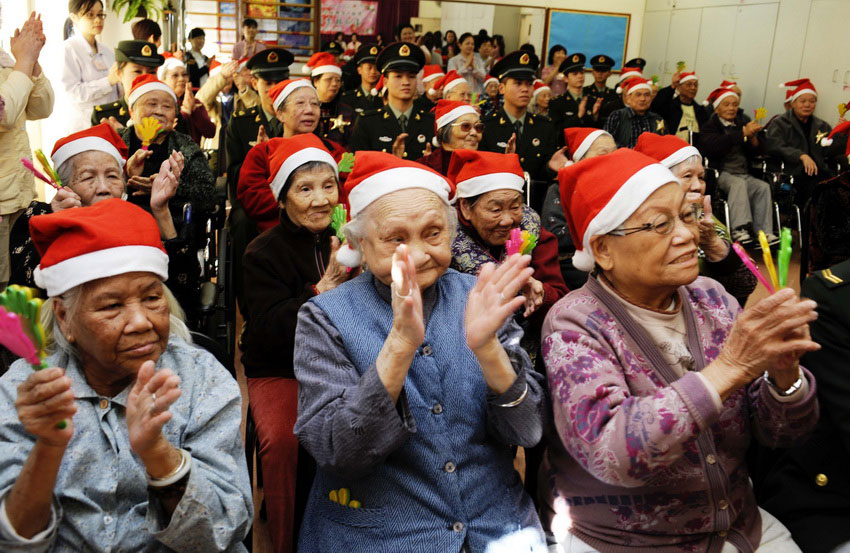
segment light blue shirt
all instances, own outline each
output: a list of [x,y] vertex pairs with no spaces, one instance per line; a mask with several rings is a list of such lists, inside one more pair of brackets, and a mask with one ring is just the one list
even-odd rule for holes
[[[62,460],[54,492],[53,514],[55,523],[34,540],[24,543],[0,528],[0,552],[103,552],[108,551],[157,552],[175,551],[179,552],[246,551],[241,543],[253,520],[253,503],[240,431],[241,399],[236,381],[208,352],[199,349],[172,335],[167,348],[158,361],[157,368],[171,368],[181,379],[182,396],[170,407],[173,417],[162,430],[170,443],[191,453],[192,463],[185,491],[169,521],[165,517],[157,499],[148,494],[145,467],[129,446],[125,412],[130,386],[113,398],[98,395],[88,384],[76,360],[61,353],[48,356],[48,365],[63,367],[71,380],[78,411],[73,417],[74,433]],[[18,387],[31,373],[30,365],[19,359],[0,380],[0,498],[6,498],[35,442],[19,421],[14,404]]]

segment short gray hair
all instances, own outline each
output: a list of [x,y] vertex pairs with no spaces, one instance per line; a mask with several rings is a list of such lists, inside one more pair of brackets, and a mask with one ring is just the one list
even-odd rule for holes
[[[83,294],[85,282],[56,297],[52,297],[45,301],[40,310],[40,319],[45,335],[45,350],[49,353],[63,353],[75,358],[79,358],[76,349],[65,337],[53,312],[53,304],[57,301],[61,301],[66,309],[66,319],[71,320],[76,316],[79,310],[81,298]],[[179,303],[167,286],[163,284],[164,293],[170,312],[170,335],[176,335],[188,343],[192,343],[191,334],[184,321],[185,314]]]
[[446,144],[451,142],[452,125],[453,121],[448,123],[441,127],[437,131],[437,139],[440,144]]
[[67,185],[70,183],[73,176],[75,167],[74,160],[79,154],[75,154],[77,155],[72,156],[65,161],[59,166],[56,169],[56,171],[62,184]]
[[676,168],[681,165],[687,163],[694,162],[698,164],[698,165],[702,165],[703,159],[701,155],[695,154],[691,156],[674,165],[669,168],[671,172],[675,172]]

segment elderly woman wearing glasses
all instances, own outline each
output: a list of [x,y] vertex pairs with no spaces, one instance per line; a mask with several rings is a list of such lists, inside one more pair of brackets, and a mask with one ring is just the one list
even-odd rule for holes
[[543,328],[543,353],[549,380],[557,438],[551,443],[544,466],[542,519],[560,551],[617,553],[626,551],[747,553],[799,552],[785,527],[756,505],[744,457],[752,437],[773,448],[798,443],[813,429],[818,415],[814,379],[797,361],[802,354],[820,347],[809,338],[808,323],[816,318],[814,301],[800,299],[791,289],[782,289],[745,311],[717,282],[698,276],[698,220],[682,186],[670,171],[647,156],[624,149],[563,168],[559,174],[562,201],[577,250],[573,263],[592,272],[586,284],[557,303],[550,311]]
[[444,175],[447,174],[452,152],[457,149],[477,150],[482,137],[484,126],[476,109],[471,106],[466,102],[440,99],[434,109],[436,134],[433,140],[436,147],[434,151],[418,159],[417,161]]

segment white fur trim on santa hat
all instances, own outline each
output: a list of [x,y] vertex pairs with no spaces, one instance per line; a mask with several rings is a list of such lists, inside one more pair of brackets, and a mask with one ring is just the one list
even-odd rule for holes
[[669,169],[693,156],[701,156],[699,150],[694,147],[689,145],[678,150],[659,162],[665,167]]
[[117,161],[120,167],[124,167],[125,161],[119,152],[112,143],[102,138],[94,136],[89,136],[74,140],[64,145],[57,150],[52,156],[52,161],[57,169],[70,158],[80,153],[93,150],[102,152],[110,155]]
[[733,96],[737,98],[739,97],[737,93],[731,90],[729,90],[719,95],[712,103],[712,105],[715,109],[720,103],[721,101],[727,97]]
[[640,78],[642,77],[642,71],[635,69],[631,69],[621,73],[618,83],[621,84],[625,82],[626,80],[637,77]]
[[580,161],[587,152],[595,140],[604,134],[610,136],[609,132],[599,129],[590,133],[581,143],[574,153],[573,151],[571,155],[573,161]]
[[305,79],[298,79],[288,84],[273,101],[273,106],[276,111],[291,93],[292,94],[297,89],[303,87],[309,87],[313,88],[313,86],[309,80]]
[[168,71],[175,67],[186,67],[186,65],[183,61],[178,58],[174,57],[169,57],[164,60],[162,65],[157,69],[157,76],[160,80],[164,79]]
[[525,182],[524,178],[514,173],[504,172],[492,173],[475,177],[462,181],[456,183],[457,191],[457,197],[467,198],[480,195],[490,191],[508,189],[522,192]]
[[326,65],[322,65],[312,69],[309,74],[314,77],[322,74],[329,73],[334,73],[338,75],[342,75],[342,71],[340,67],[331,63]]
[[545,90],[547,90],[551,91],[551,88],[547,85],[548,86],[543,86],[539,87],[533,91],[532,97],[536,97],[536,95]]
[[496,77],[492,77],[492,76],[485,80],[482,86],[486,88],[490,82],[494,82],[499,85],[499,81]]
[[362,263],[362,255],[360,251],[355,249],[349,244],[345,243],[337,250],[336,257],[337,261],[344,266],[354,268],[359,267]]
[[311,161],[319,161],[328,163],[333,169],[338,178],[338,167],[336,162],[329,153],[321,149],[313,147],[309,147],[298,151],[288,157],[281,166],[269,184],[276,200],[290,175],[299,167],[304,164]]
[[450,188],[445,178],[429,170],[410,167],[396,167],[375,174],[357,184],[349,193],[350,217],[354,218],[369,205],[384,195],[404,189],[420,188],[428,190],[434,193],[447,205],[451,205],[449,198]]
[[679,80],[679,84],[693,80],[698,80],[698,77],[695,75],[687,75]]
[[454,79],[448,83],[443,86],[443,93],[446,93],[457,86],[467,82],[465,78],[461,77]]
[[161,82],[150,82],[135,88],[137,89],[132,90],[128,97],[128,105],[132,108],[136,101],[145,94],[157,90],[167,92],[177,104],[177,97],[173,90],[166,84]]
[[590,244],[591,237],[606,234],[614,230],[627,220],[655,190],[668,183],[678,183],[678,179],[665,167],[658,163],[654,163],[643,168],[635,173],[623,184],[609,201],[589,223],[582,239],[582,248],[576,252],[573,258],[573,263],[576,268],[583,271],[589,271],[593,269],[595,262]]
[[34,273],[35,284],[46,290],[49,297],[55,297],[81,284],[102,278],[133,272],[151,272],[166,280],[168,276],[168,256],[161,249],[150,246],[135,245],[110,248],[96,251],[70,258],[45,268],[37,267]]
[[440,129],[460,117],[466,114],[477,114],[478,112],[471,105],[462,105],[464,106],[459,106],[451,110],[437,119],[436,124],[437,128]]
[[631,94],[633,92],[641,89],[645,89],[650,91],[651,93],[651,87],[648,83],[644,82],[640,83],[632,86],[628,88],[627,94]]
[[425,83],[429,82],[432,80],[446,76],[444,75],[446,74],[442,72],[438,72],[427,76],[422,77],[422,82]]
[[785,102],[789,102],[793,101],[799,97],[804,94],[812,94],[816,97],[818,96],[817,91],[812,88],[807,87],[797,91]]

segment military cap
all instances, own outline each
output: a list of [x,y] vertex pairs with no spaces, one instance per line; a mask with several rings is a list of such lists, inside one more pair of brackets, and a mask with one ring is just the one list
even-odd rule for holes
[[609,56],[603,55],[597,55],[590,59],[590,63],[593,70],[600,71],[610,71],[615,64],[615,60]]
[[420,47],[415,44],[407,42],[398,42],[387,45],[377,56],[377,65],[382,74],[390,70],[407,71],[417,73],[421,70],[425,63],[425,57]]
[[353,59],[355,66],[358,66],[362,63],[376,63],[379,50],[378,46],[375,44],[365,44],[358,49]]
[[323,52],[329,52],[337,56],[343,53],[344,49],[344,45],[336,41],[332,40],[323,44],[321,50]]
[[498,78],[500,82],[509,77],[521,80],[534,80],[539,63],[539,58],[533,53],[521,50],[517,50],[507,55],[497,62],[490,70],[490,74]]
[[253,76],[258,77],[270,82],[279,82],[289,78],[289,67],[294,61],[294,56],[288,51],[282,48],[269,48],[253,55],[248,61],[246,66]]
[[147,67],[158,67],[162,65],[164,61],[164,57],[158,54],[156,45],[152,43],[140,40],[127,40],[119,42],[117,47],[114,52],[116,62],[130,62]]
[[639,67],[642,72],[646,65],[646,60],[642,58],[633,58],[625,63],[624,66],[629,67]]
[[583,71],[586,59],[585,55],[581,53],[575,53],[568,55],[559,67],[559,72],[565,74],[577,71]]

